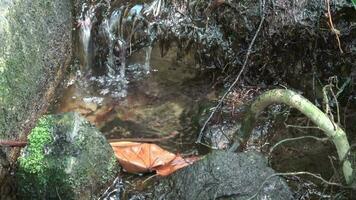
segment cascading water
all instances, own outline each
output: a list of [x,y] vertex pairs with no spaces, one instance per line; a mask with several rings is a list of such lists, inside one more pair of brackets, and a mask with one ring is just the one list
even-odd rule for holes
[[[170,6],[161,0],[155,0],[150,3],[131,5],[133,4],[122,4],[119,6],[112,6],[109,1],[104,0],[94,3],[89,3],[83,4],[82,9],[77,21],[80,29],[78,31],[82,53],[78,55],[81,67],[79,84],[80,88],[92,88],[83,91],[90,97],[99,97],[97,98],[111,97],[117,100],[127,96],[128,83],[147,76],[152,68],[151,63],[151,54],[153,46],[156,40],[165,39],[167,35],[171,35],[181,40],[188,38],[192,41],[211,47],[217,44],[223,47],[228,46],[219,31],[218,27],[208,26],[215,28],[212,30],[205,30],[204,27],[193,27],[187,29],[186,24],[191,23],[191,19],[184,14],[186,4],[178,4],[175,2]],[[145,52],[142,56],[142,62],[129,62],[130,55],[141,49]],[[204,53],[204,48],[196,50]],[[231,52],[228,49],[223,52]],[[94,93],[86,91],[95,91]]]
[[[83,68],[92,71],[96,71],[100,73],[82,73],[90,75],[91,84],[95,86],[99,95],[110,96],[116,98],[126,97],[128,84],[133,79],[144,76],[150,73],[151,68],[150,63],[152,47],[154,42],[161,37],[170,34],[180,39],[189,38],[193,41],[207,46],[212,47],[218,44],[223,47],[228,46],[221,35],[218,27],[213,27],[213,30],[195,27],[191,30],[184,26],[192,20],[184,15],[180,10],[185,4],[178,6],[173,3],[173,9],[167,7],[163,0],[155,0],[148,4],[137,4],[133,6],[126,4],[119,7],[111,7],[110,3],[97,3],[83,6],[83,12],[80,19],[80,37],[83,45],[84,57]],[[131,54],[140,49],[145,50],[144,63],[127,63],[127,59]],[[228,47],[224,52],[230,52]],[[204,48],[198,51],[204,52]]]
[[95,14],[96,6],[88,6],[87,4],[83,4],[82,9],[82,11],[81,15],[77,21],[77,25],[79,28],[79,36],[82,47],[81,49],[82,61],[82,66],[84,69],[88,69],[91,67],[89,51],[89,47],[91,39],[91,34],[93,22],[94,14]]
[[[108,5],[105,4],[106,9],[100,9],[104,4],[87,5],[85,4],[82,9],[82,13],[78,21],[79,31],[80,45],[82,45],[82,56],[78,56],[83,58],[81,64],[83,69],[90,72],[84,72],[84,74],[89,74],[92,85],[94,84],[97,88],[100,95],[109,96],[116,98],[126,97],[127,93],[127,89],[128,79],[126,73],[127,64],[126,59],[132,52],[132,38],[136,31],[135,27],[139,23],[137,22],[145,18],[141,16],[143,12],[143,5],[136,5],[131,8],[127,6],[123,6],[110,10]],[[141,70],[145,72],[142,74],[148,74],[150,69],[149,63],[152,47],[146,47],[146,61],[138,69],[136,66],[135,70]],[[98,74],[92,73],[93,69],[98,69],[102,72]],[[95,62],[91,63],[91,58],[95,58]],[[103,10],[107,10],[107,12],[97,13]],[[96,17],[100,14],[104,16]]]
[[[105,18],[99,26],[100,31],[105,39],[107,44],[108,52],[106,56],[106,60],[104,61],[104,65],[106,68],[106,74],[91,79],[101,84],[103,87],[99,94],[106,95],[110,95],[114,97],[125,97],[127,93],[126,91],[127,87],[127,82],[125,74],[125,62],[126,54],[125,50],[126,45],[119,32],[120,31],[121,23],[120,19],[122,19],[123,7],[114,10],[108,18]],[[120,55],[115,55],[113,51],[118,51]]]

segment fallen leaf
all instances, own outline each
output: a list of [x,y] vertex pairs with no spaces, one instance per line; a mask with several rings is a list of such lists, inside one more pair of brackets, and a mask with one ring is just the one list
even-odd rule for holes
[[198,157],[194,157],[184,158],[178,155],[175,159],[165,165],[160,166],[156,168],[156,173],[161,176],[167,176],[178,170],[191,164],[200,158]]
[[191,164],[199,158],[197,157],[184,158],[179,155],[176,155],[170,152],[163,149],[156,144],[146,143],[129,142],[123,141],[125,142],[112,142],[110,143],[118,160],[121,165],[127,172],[134,173],[144,173],[156,171],[157,174],[161,176],[165,176],[169,175],[175,171]]
[[156,167],[164,165],[175,159],[176,155],[165,150],[161,148],[155,144],[146,143],[124,142],[113,142],[115,143],[110,143],[115,153],[115,154],[123,168],[128,172],[133,173],[143,173],[155,171]]

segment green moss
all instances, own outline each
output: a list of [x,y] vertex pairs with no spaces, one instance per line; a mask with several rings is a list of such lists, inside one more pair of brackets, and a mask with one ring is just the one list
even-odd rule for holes
[[38,174],[43,174],[48,166],[44,161],[45,155],[45,146],[51,142],[52,142],[51,129],[51,125],[52,121],[50,117],[45,117],[40,119],[37,125],[31,132],[28,138],[28,142],[29,144],[27,148],[25,153],[30,156],[19,158],[19,164],[21,169],[29,173]]
[[19,157],[18,162],[19,166],[17,174],[16,173],[20,187],[18,193],[19,197],[27,198],[30,197],[35,199],[41,196],[51,199],[54,192],[56,188],[52,186],[61,186],[60,195],[68,200],[72,193],[70,189],[70,183],[66,182],[68,175],[64,172],[63,167],[60,162],[55,162],[46,151],[46,146],[51,145],[54,141],[53,133],[55,125],[54,118],[49,116],[45,116],[40,119],[37,124],[28,137],[28,145],[23,152],[23,156]]
[[90,195],[96,195],[103,187],[106,184],[114,179],[117,173],[119,166],[113,153],[112,149],[103,136],[91,125],[77,114],[73,113],[68,113],[60,115],[52,115],[41,119],[33,130],[29,136],[29,144],[24,150],[19,160],[19,167],[16,174],[19,187],[18,196],[22,199],[53,199],[51,195],[58,195],[63,199],[76,199],[80,196],[83,199],[89,199]]

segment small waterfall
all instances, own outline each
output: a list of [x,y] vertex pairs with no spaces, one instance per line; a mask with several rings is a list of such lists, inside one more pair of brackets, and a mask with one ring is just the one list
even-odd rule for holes
[[[127,66],[127,58],[132,52],[132,40],[138,30],[136,27],[138,25],[143,28],[139,30],[141,36],[147,26],[141,24],[146,23],[143,15],[144,11],[144,5],[137,4],[132,7],[125,5],[119,7],[113,8],[107,3],[103,3],[103,1],[98,1],[102,3],[83,4],[81,15],[78,17],[79,37],[81,45],[81,63],[82,67],[85,71],[83,74],[89,75],[90,85],[98,89],[98,93],[105,96],[109,95],[113,97],[125,97],[128,82],[127,71],[131,66]],[[145,51],[145,60],[136,70],[143,74],[149,74],[150,70],[150,63],[152,47],[146,44],[152,42],[146,42],[142,47]],[[162,6],[157,0],[156,7]],[[142,37],[137,39],[147,40],[147,38]],[[152,10],[155,7],[151,6]]]
[[[120,50],[120,46],[122,49],[124,45],[124,43],[119,35],[120,27],[121,27],[120,20],[123,8],[119,8],[119,9],[113,11],[109,19],[104,19],[102,28],[106,34],[108,45],[109,52],[107,56],[106,65],[108,71],[108,75],[112,76],[116,74],[116,68],[115,70],[116,61],[116,57],[114,54],[114,50],[115,48],[119,48],[119,49],[118,49],[120,53],[124,53],[124,51],[120,51]],[[124,73],[120,73],[121,78],[125,78],[125,74]],[[120,57],[124,57],[126,55],[124,55]],[[123,62],[121,65],[124,64]],[[114,45],[116,44],[117,46]],[[125,66],[120,66],[123,67]]]
[[[105,65],[107,72],[104,76],[98,78],[98,82],[103,86],[103,88],[100,93],[103,95],[109,94],[114,97],[125,97],[127,93],[126,91],[128,82],[126,79],[125,72],[126,44],[120,32],[121,26],[122,15],[124,8],[120,7],[112,12],[111,15],[103,20],[100,26],[101,32],[106,40],[108,52],[106,56]],[[114,50],[120,54],[119,56],[115,55]],[[120,63],[116,62],[120,60]]]
[[82,64],[84,69],[90,69],[91,65],[90,60],[90,51],[89,47],[91,39],[91,34],[93,23],[96,7],[91,5],[89,7],[87,4],[83,4],[82,8],[82,12],[81,15],[77,21],[77,25],[79,28],[79,36],[82,47],[81,52],[82,50]]
[[144,72],[147,74],[151,73],[150,72],[150,63],[152,50],[152,46],[148,46],[147,48],[146,46],[145,55],[145,62],[143,68],[144,66]]

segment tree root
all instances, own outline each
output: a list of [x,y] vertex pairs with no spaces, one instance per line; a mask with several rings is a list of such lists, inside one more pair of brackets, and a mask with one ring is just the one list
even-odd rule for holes
[[342,161],[342,169],[346,183],[349,185],[353,184],[354,180],[353,173],[353,169],[348,155],[349,153],[350,146],[345,133],[339,126],[338,124],[334,122],[324,113],[312,103],[308,100],[302,96],[293,91],[286,89],[276,89],[265,92],[261,95],[251,104],[250,109],[242,124],[241,128],[240,133],[234,135],[235,144],[231,147],[230,151],[235,151],[239,145],[244,145],[250,136],[256,120],[259,114],[268,106],[275,103],[283,103],[297,109],[310,119],[313,123],[321,129],[334,144],[337,150],[338,156],[340,161]]

